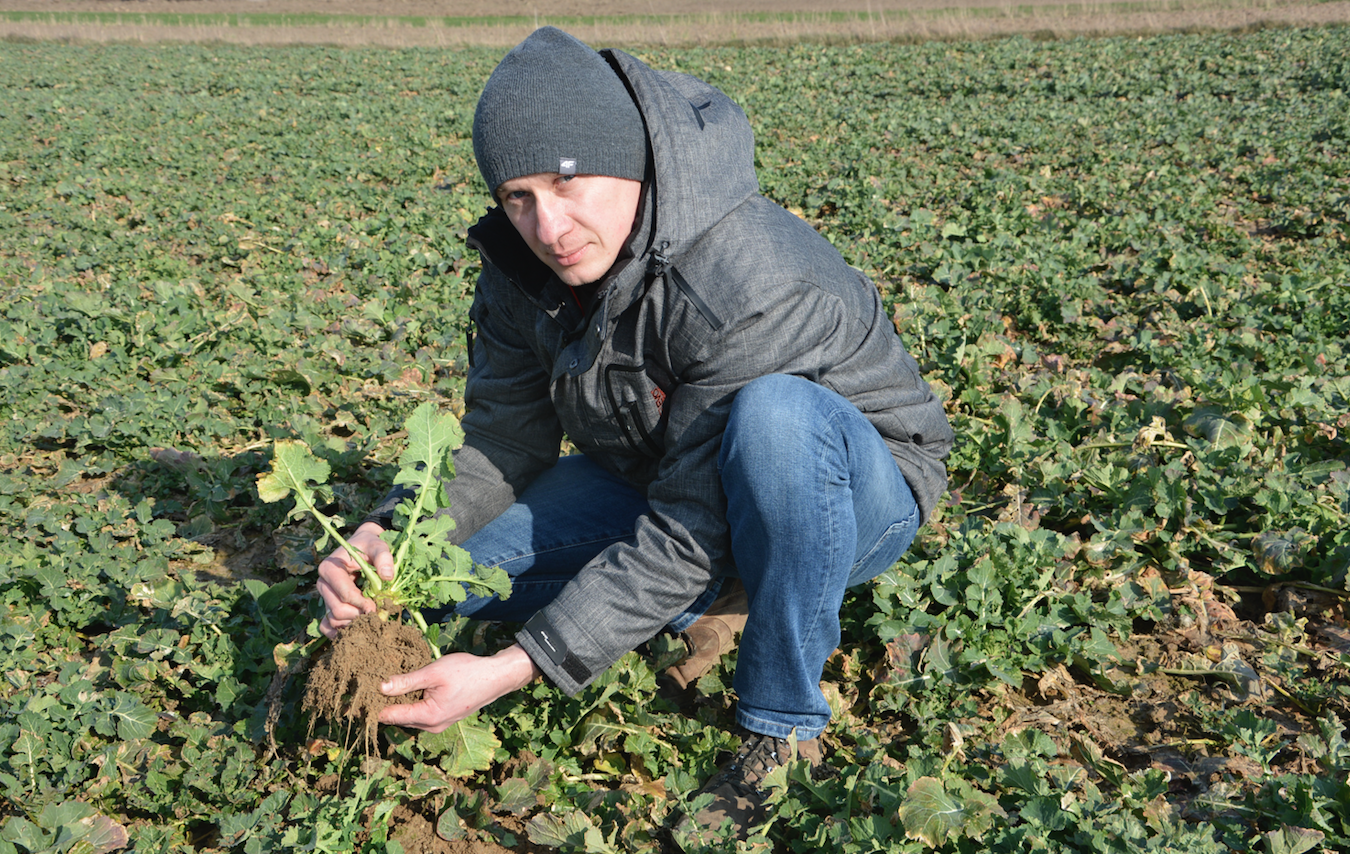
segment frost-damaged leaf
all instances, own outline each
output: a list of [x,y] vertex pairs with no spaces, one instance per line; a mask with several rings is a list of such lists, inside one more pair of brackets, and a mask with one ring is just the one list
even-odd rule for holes
[[1225,679],[1235,690],[1235,694],[1240,701],[1244,701],[1251,697],[1262,699],[1267,695],[1261,677],[1254,668],[1243,660],[1235,647],[1224,648],[1223,658],[1213,665],[1212,671],[1217,675],[1225,674],[1229,677]]
[[1270,531],[1261,533],[1253,539],[1252,548],[1259,569],[1270,575],[1283,575],[1302,567],[1317,544],[1317,538],[1302,529],[1294,528],[1286,532]]
[[1183,428],[1186,433],[1206,440],[1215,447],[1224,448],[1249,442],[1251,433],[1250,425],[1244,419],[1236,420],[1228,418],[1221,409],[1214,407],[1200,407],[1183,421]]
[[[38,818],[38,824],[43,828],[56,834],[56,847],[62,850],[81,850],[99,854],[107,854],[125,847],[129,841],[128,833],[124,827],[111,819],[95,812],[92,806],[78,801],[68,801],[50,805],[42,810]],[[28,850],[47,850],[49,846],[44,846]]]
[[886,644],[886,664],[889,668],[889,672],[885,674],[885,681],[892,684],[906,684],[916,679],[922,651],[927,647],[930,638],[920,633],[907,633],[893,639]]
[[525,770],[523,775],[509,778],[496,788],[498,808],[522,817],[540,804],[538,795],[548,783],[553,771],[553,765],[546,760],[536,759]]
[[1076,735],[1071,738],[1070,755],[1079,763],[1093,771],[1115,788],[1120,787],[1128,772],[1123,764],[1105,755],[1099,746],[1090,738],[1084,735]]
[[318,647],[328,640],[321,637],[302,642],[296,641],[276,644],[273,648],[273,659],[278,671],[296,670],[302,662],[311,656]]
[[659,729],[655,726],[625,721],[622,712],[612,703],[606,703],[585,717],[574,731],[573,747],[583,755],[588,755],[616,750],[621,744],[625,753],[640,755],[661,752],[673,754],[673,748],[658,737]]
[[1136,451],[1141,451],[1149,448],[1161,442],[1176,442],[1168,430],[1164,418],[1155,415],[1151,420],[1150,424],[1143,427],[1138,431],[1132,445]]
[[419,765],[407,785],[407,794],[414,799],[420,799],[433,792],[447,788],[451,785],[447,779],[437,774],[427,766]]
[[439,756],[442,769],[452,778],[460,778],[491,767],[495,751],[501,744],[490,725],[482,723],[478,715],[474,714],[460,721],[438,734],[424,734],[418,737],[420,745],[431,754]]
[[1270,831],[1263,836],[1269,854],[1303,854],[1320,845],[1326,837],[1322,831],[1299,827],[1283,826],[1279,829]]
[[954,791],[948,791],[941,779],[924,776],[911,785],[898,811],[898,816],[906,831],[907,838],[921,841],[929,847],[938,848],[949,838],[969,837],[978,840],[991,825],[994,817],[1005,817],[1006,813],[992,796],[971,787],[958,780],[951,780]]
[[536,792],[525,779],[518,777],[511,777],[496,787],[496,797],[498,810],[521,816],[538,806],[538,798]]
[[527,835],[532,843],[557,848],[577,849],[590,854],[620,854],[620,850],[609,840],[605,838],[600,829],[593,824],[591,818],[582,812],[574,810],[562,816],[556,816],[545,813],[535,816],[527,826]]
[[445,841],[452,842],[465,838],[467,834],[467,828],[455,809],[451,807],[444,810],[438,820],[436,832],[439,837]]
[[93,847],[93,854],[104,854],[124,848],[129,844],[129,836],[125,827],[106,816],[97,815],[83,819],[81,823],[87,827],[87,832],[84,838]]

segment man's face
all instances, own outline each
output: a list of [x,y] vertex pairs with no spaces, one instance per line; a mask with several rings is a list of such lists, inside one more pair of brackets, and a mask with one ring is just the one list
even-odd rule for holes
[[642,186],[640,181],[606,176],[586,175],[567,176],[556,173],[538,173],[509,180],[498,186],[497,197],[507,216],[535,254],[569,286],[594,283],[611,268],[633,229]]

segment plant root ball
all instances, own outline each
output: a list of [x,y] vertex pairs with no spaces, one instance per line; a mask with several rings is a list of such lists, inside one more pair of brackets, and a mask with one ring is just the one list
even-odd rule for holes
[[392,675],[410,672],[430,664],[433,660],[428,642],[415,627],[392,620],[384,620],[373,613],[359,617],[346,627],[316,662],[307,679],[302,708],[309,715],[311,732],[317,720],[344,725],[349,736],[354,726],[361,731],[364,750],[368,756],[376,751],[379,712],[388,705],[413,703],[421,699],[422,691],[417,691],[398,697],[385,697],[378,687]]

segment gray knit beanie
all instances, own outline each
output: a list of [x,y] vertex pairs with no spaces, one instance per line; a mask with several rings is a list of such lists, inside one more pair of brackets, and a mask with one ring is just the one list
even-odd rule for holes
[[488,80],[477,105],[473,130],[474,155],[491,194],[506,180],[536,173],[591,174],[643,180],[646,166],[646,135],[641,116],[622,80],[601,55],[572,36],[551,26],[535,32],[505,56]]

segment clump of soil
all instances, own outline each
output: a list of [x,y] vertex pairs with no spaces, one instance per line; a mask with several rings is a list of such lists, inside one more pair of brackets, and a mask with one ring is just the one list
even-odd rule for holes
[[380,684],[395,674],[411,672],[432,663],[433,659],[428,642],[416,628],[393,620],[384,620],[374,613],[359,617],[345,628],[315,663],[308,677],[301,707],[310,716],[311,726],[318,720],[344,725],[349,734],[354,728],[361,732],[364,748],[368,754],[375,750],[379,713],[388,705],[413,703],[421,699],[420,690],[397,697],[387,697],[379,691]]

